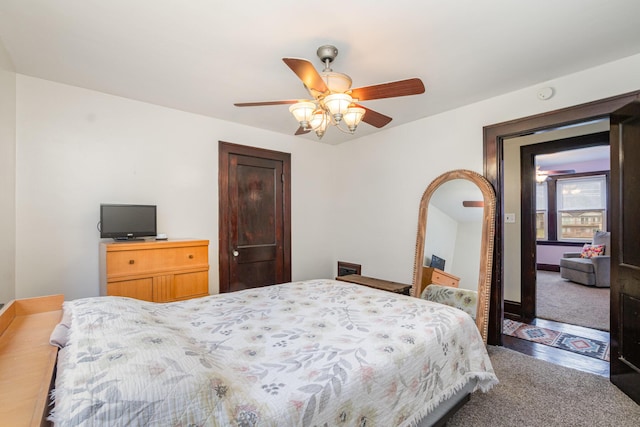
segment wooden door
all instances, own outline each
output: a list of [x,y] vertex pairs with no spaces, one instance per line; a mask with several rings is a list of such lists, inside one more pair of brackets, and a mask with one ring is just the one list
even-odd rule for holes
[[220,292],[227,292],[291,281],[290,182],[290,154],[232,144],[221,141],[219,147],[219,248]]
[[612,200],[611,271],[611,381],[640,405],[640,220],[640,132],[640,101],[636,101],[616,111],[611,117],[611,196]]

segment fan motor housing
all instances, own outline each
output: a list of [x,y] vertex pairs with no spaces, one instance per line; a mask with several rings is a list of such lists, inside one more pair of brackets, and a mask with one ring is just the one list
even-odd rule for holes
[[317,55],[321,60],[324,64],[328,60],[331,64],[338,54],[338,50],[335,46],[329,45],[323,45],[317,49]]

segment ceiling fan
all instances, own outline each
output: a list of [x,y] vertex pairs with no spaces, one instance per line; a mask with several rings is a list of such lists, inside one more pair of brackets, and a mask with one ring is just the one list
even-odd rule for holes
[[299,77],[312,98],[307,100],[288,100],[257,102],[234,103],[238,107],[265,106],[291,104],[290,111],[299,123],[299,127],[295,135],[305,134],[314,131],[320,140],[323,136],[328,126],[331,125],[346,133],[354,133],[358,125],[362,121],[377,128],[382,128],[390,122],[392,118],[363,106],[359,102],[371,100],[420,94],[425,92],[425,86],[419,78],[414,78],[357,88],[351,88],[352,80],[347,74],[334,72],[330,67],[338,52],[337,48],[331,45],[325,45],[318,48],[316,53],[325,66],[320,74],[308,60],[296,58],[282,58],[286,65]]
[[572,174],[576,171],[572,169],[560,170],[542,170],[541,171],[540,166],[536,166],[536,181],[539,182],[543,182],[549,178],[549,176],[556,175]]

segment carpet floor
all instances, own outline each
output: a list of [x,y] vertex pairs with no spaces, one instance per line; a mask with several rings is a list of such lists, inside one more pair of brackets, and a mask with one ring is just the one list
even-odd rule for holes
[[610,346],[609,342],[584,337],[534,325],[526,324],[508,319],[504,319],[503,326],[503,333],[518,338],[546,345],[563,350],[569,351],[586,356],[598,359],[609,361],[610,350]]
[[559,273],[539,270],[537,274],[536,285],[536,317],[554,321],[596,329],[609,331],[610,315],[610,289],[585,286],[562,279]]
[[489,354],[495,371],[500,383],[486,393],[477,392],[472,394],[470,401],[457,412],[447,424],[448,427],[477,427],[481,426],[502,427],[524,426],[529,427],[571,426],[575,427],[596,426],[638,427],[640,418],[640,407],[611,383],[607,378],[556,365],[502,347],[488,346]]

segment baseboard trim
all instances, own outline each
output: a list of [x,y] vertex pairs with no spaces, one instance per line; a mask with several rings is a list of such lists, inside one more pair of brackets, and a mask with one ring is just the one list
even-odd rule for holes
[[540,264],[540,263],[536,265],[536,269],[539,270],[547,271],[560,272],[560,267],[559,265],[547,264]]
[[512,320],[516,320],[520,321],[522,318],[522,306],[520,302],[509,301],[505,300],[504,303],[504,317]]

